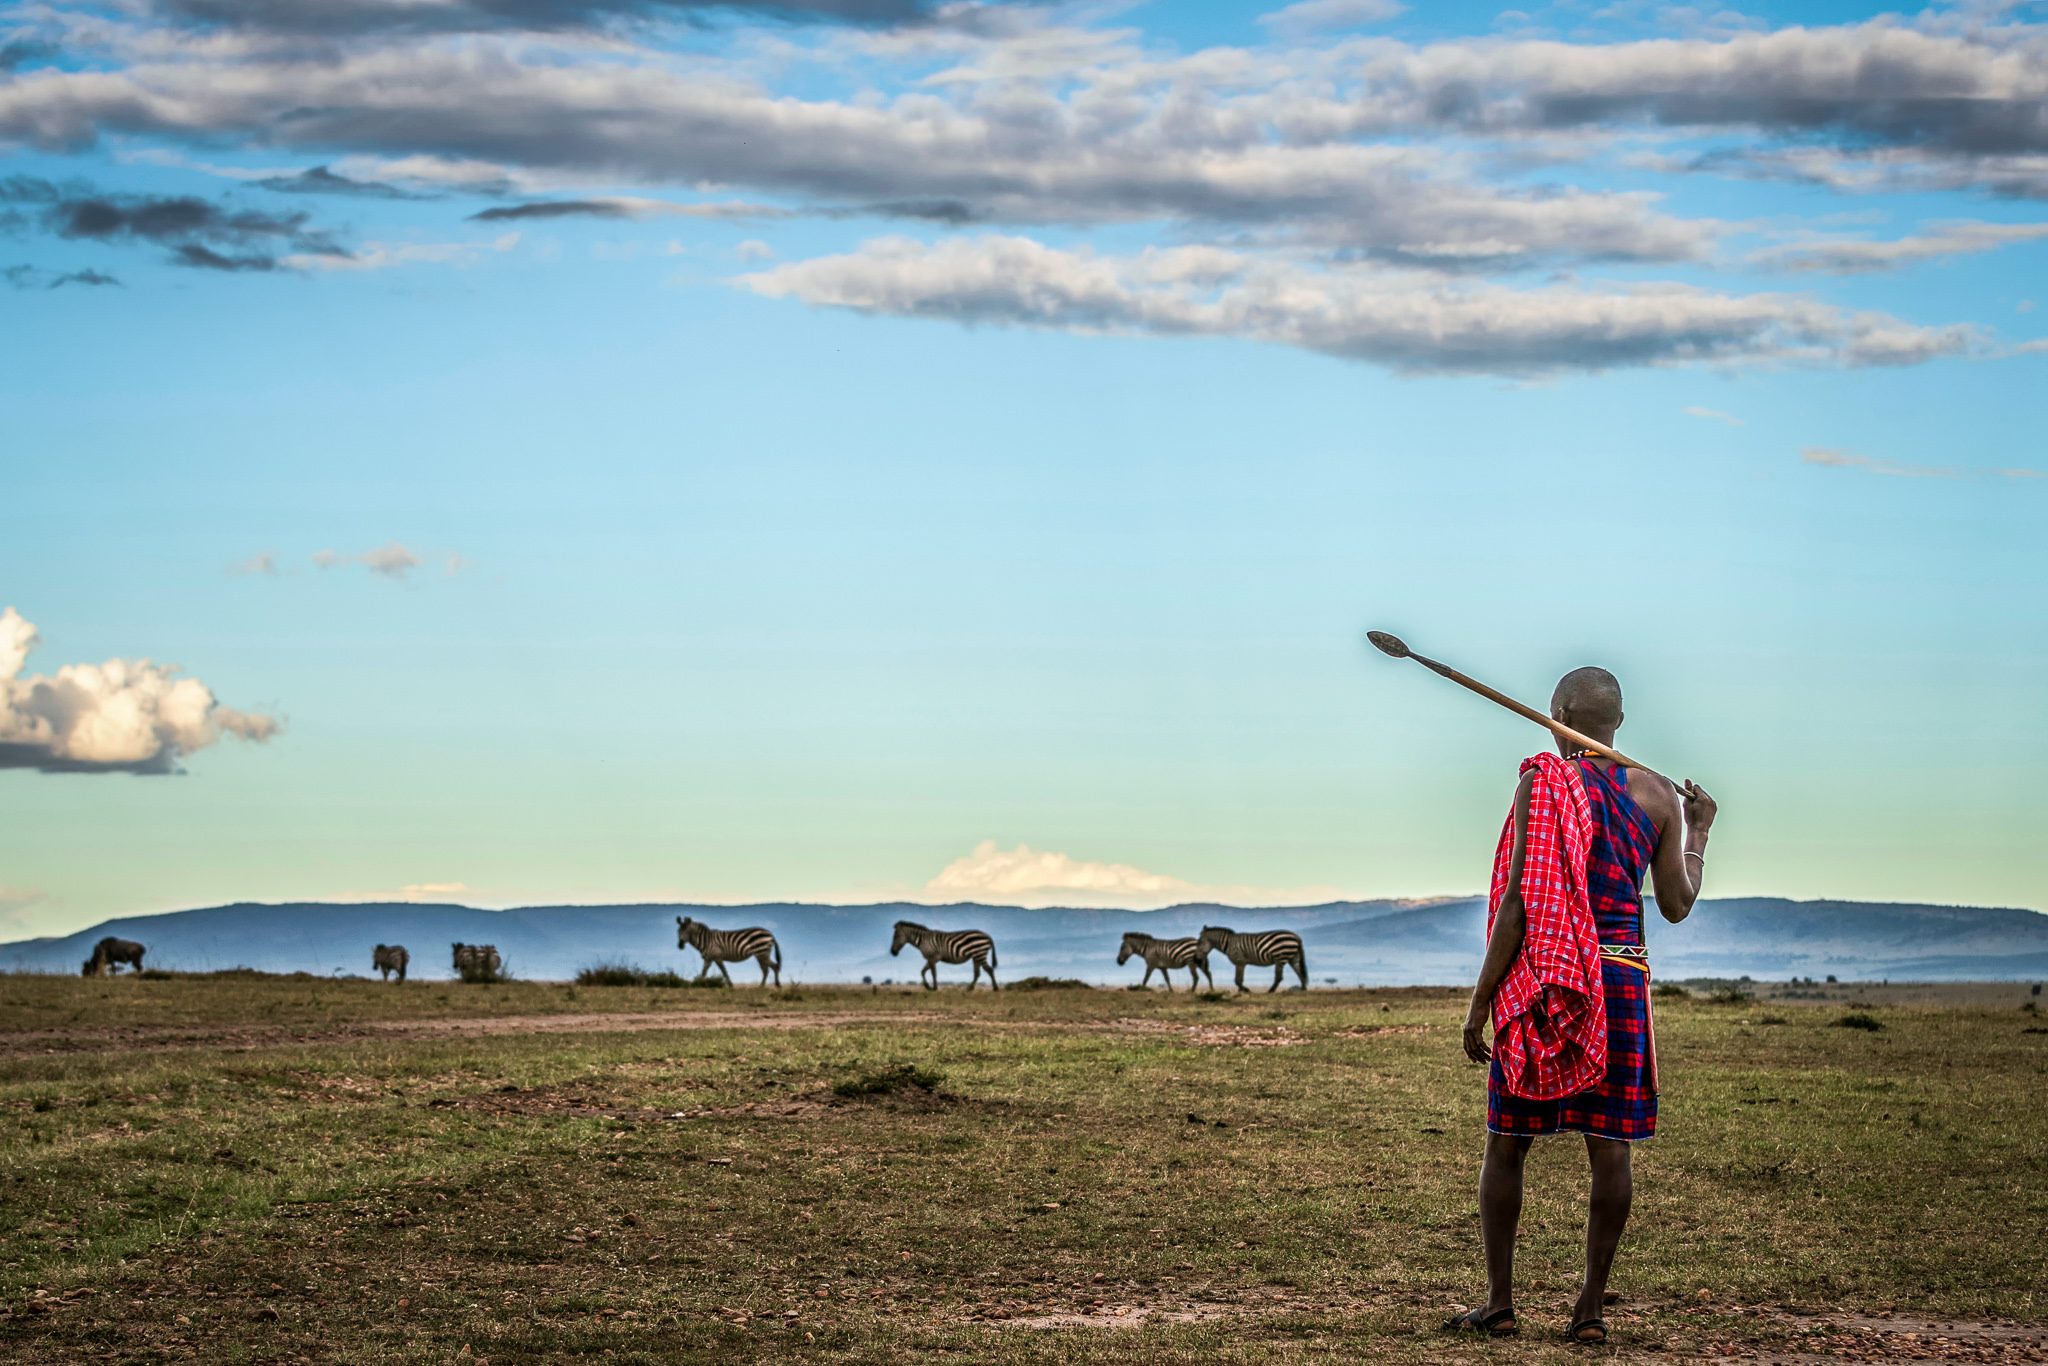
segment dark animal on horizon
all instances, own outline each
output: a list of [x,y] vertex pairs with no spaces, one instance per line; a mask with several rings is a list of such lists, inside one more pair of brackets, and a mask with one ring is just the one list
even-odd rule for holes
[[996,952],[991,936],[980,930],[939,931],[908,921],[897,921],[890,955],[895,956],[907,945],[915,946],[927,960],[919,978],[929,990],[938,990],[937,963],[958,964],[972,960],[975,971],[969,989],[973,990],[982,972],[987,971],[993,990],[1000,990],[995,978]]
[[1300,979],[1302,989],[1306,990],[1308,982],[1305,964],[1305,951],[1299,935],[1292,931],[1280,930],[1241,934],[1224,927],[1208,926],[1201,931],[1200,940],[1206,949],[1224,954],[1236,967],[1236,985],[1239,992],[1245,992],[1244,971],[1246,966],[1275,966],[1275,978],[1268,994],[1279,990],[1287,967],[1292,964]]
[[409,953],[403,945],[388,946],[380,943],[373,950],[373,968],[379,971],[387,982],[395,970],[399,983],[405,982],[409,959]]
[[83,963],[82,976],[97,977],[116,969],[121,964],[126,963],[136,972],[141,972],[145,948],[143,944],[110,936],[97,942],[92,957]]
[[502,960],[495,945],[472,945],[457,942],[453,944],[453,968],[464,981],[494,981],[501,974]]
[[757,927],[726,931],[713,929],[702,922],[686,917],[677,917],[678,933],[678,948],[694,948],[702,955],[703,963],[698,979],[708,976],[715,965],[728,986],[732,985],[725,963],[754,957],[762,969],[762,985],[767,986],[772,971],[776,987],[780,987],[779,972],[782,965],[779,946],[774,936],[765,929]]
[[1208,949],[1198,938],[1161,939],[1139,932],[1128,932],[1124,935],[1117,962],[1121,965],[1134,956],[1141,956],[1147,965],[1142,985],[1149,985],[1150,977],[1155,970],[1161,973],[1168,991],[1172,991],[1170,969],[1186,967],[1190,972],[1191,993],[1199,983],[1197,972],[1209,979],[1209,987],[1214,990],[1213,976],[1209,973],[1207,959]]

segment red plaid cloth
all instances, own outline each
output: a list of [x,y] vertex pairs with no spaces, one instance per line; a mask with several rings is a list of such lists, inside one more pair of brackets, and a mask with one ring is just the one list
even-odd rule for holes
[[[1510,1095],[1545,1101],[1574,1095],[1600,1083],[1607,1069],[1607,1021],[1598,933],[1585,883],[1593,828],[1590,804],[1577,767],[1555,754],[1542,753],[1522,762],[1522,773],[1535,768],[1520,889],[1527,927],[1522,948],[1493,999],[1494,1050]],[[1510,878],[1514,832],[1512,811],[1497,846],[1489,899],[1488,939]]]

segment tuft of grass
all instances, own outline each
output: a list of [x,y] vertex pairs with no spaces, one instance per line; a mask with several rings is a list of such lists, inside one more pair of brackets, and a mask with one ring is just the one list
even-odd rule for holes
[[[588,966],[578,971],[573,983],[580,986],[621,987],[637,987],[667,989],[684,988],[693,985],[692,981],[671,970],[649,971],[633,964],[621,963],[608,963]],[[724,985],[721,978],[716,984]]]
[[835,1093],[846,1098],[890,1094],[899,1090],[913,1087],[927,1091],[936,1091],[945,1079],[944,1073],[907,1063],[900,1063],[836,1083],[833,1088]]
[[1874,1016],[1864,1012],[1851,1012],[1843,1015],[1832,1022],[1833,1027],[1853,1029],[1873,1032],[1883,1030],[1886,1026]]
[[1077,979],[1065,978],[1058,979],[1041,976],[1030,976],[1011,983],[1005,990],[1031,992],[1054,990],[1094,990],[1090,983]]

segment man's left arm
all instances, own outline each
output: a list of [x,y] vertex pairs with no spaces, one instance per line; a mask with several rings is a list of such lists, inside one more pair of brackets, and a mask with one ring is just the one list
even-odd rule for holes
[[1651,811],[1660,832],[1652,863],[1655,895],[1660,912],[1667,921],[1675,924],[1687,918],[1696,901],[1704,878],[1705,850],[1717,809],[1713,797],[1690,780],[1658,793]]

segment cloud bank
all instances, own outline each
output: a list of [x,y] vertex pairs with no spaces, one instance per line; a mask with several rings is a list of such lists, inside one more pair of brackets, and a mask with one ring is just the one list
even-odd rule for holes
[[1005,852],[989,839],[941,871],[923,890],[927,898],[946,901],[973,900],[1034,907],[1056,905],[1149,909],[1190,902],[1214,901],[1240,905],[1298,905],[1342,899],[1339,889],[1318,887],[1287,889],[1204,885],[1122,864],[1077,860],[1062,853],[1033,850],[1023,844]]
[[1409,374],[1479,373],[1525,375],[1695,362],[1820,362],[1861,366],[1910,364],[1965,351],[1973,338],[1967,327],[1920,327],[1880,313],[1851,312],[1798,296],[1726,294],[1672,285],[1603,290],[1564,285],[1535,289],[1450,284],[1430,278],[1368,270],[1311,269],[1212,248],[1164,249],[1122,259],[1050,248],[1028,238],[991,236],[929,244],[897,237],[872,241],[853,253],[798,262],[742,277],[741,285],[759,294],[870,314],[1156,335],[1245,337],[1375,363]]
[[209,689],[196,679],[176,678],[177,668],[142,660],[112,659],[101,665],[66,665],[52,675],[21,676],[27,657],[40,640],[36,629],[11,606],[0,612],[0,768],[31,768],[48,773],[123,772],[157,774],[173,771],[180,758],[212,745],[225,734],[256,743],[269,740],[282,728],[273,717],[240,711],[218,703]]
[[[479,222],[745,217],[875,218],[1010,234],[913,247],[886,242],[748,277],[761,294],[906,316],[1270,340],[1414,373],[1540,374],[1668,364],[1910,364],[1969,349],[1969,331],[1844,309],[1800,295],[1697,288],[1698,272],[1752,268],[1818,280],[2044,240],[2041,226],[1959,220],[1889,242],[1813,234],[1757,253],[1730,244],[1758,226],[1685,215],[1655,191],[1611,188],[1615,169],[1792,180],[1849,194],[1906,188],[2048,199],[2048,25],[1949,15],[1605,43],[1487,37],[1416,44],[1346,32],[1401,12],[1394,0],[1303,0],[1261,17],[1271,42],[1182,53],[1039,6],[926,5],[920,0],[818,0],[702,7],[685,0],[149,0],[117,11],[36,11],[69,58],[59,66],[25,54],[0,82],[0,139],[57,152],[121,141],[324,158],[293,174],[242,172],[275,194],[379,198],[520,193],[466,215]],[[175,263],[219,272],[366,269],[475,260],[482,244],[378,244],[352,255],[300,214],[97,194],[100,239],[160,242]],[[1156,252],[1119,261],[1034,239],[1109,228],[1157,235]],[[712,44],[680,44],[674,24],[726,19],[830,21]],[[1228,283],[1154,279],[1153,261],[1196,250],[1232,259]],[[768,201],[690,204],[617,192],[621,187],[757,195]],[[968,281],[976,257],[1029,267],[1009,292]],[[1556,274],[1596,268],[1635,273],[1603,286]],[[1686,283],[1643,281],[1647,270],[1687,270]],[[74,217],[45,206],[45,226],[69,233]],[[1594,168],[1600,187],[1569,183],[1578,166]]]

